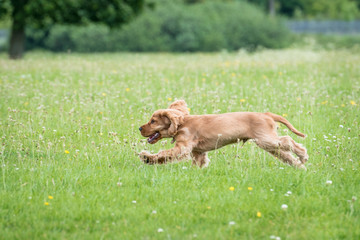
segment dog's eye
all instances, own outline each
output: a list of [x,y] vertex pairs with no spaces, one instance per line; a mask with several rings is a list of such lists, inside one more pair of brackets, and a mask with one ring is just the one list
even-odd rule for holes
[[151,124],[155,123],[155,120],[151,120]]

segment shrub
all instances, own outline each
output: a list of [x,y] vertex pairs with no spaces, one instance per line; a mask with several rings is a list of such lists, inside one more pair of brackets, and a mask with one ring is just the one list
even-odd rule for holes
[[[145,14],[129,24],[125,28],[121,33],[131,40],[131,50],[142,51],[144,43],[154,42],[157,46],[159,42],[164,48],[159,50],[184,51],[217,51],[222,49],[235,50],[242,48],[253,50],[260,46],[271,48],[278,48],[287,46],[289,43],[289,30],[277,19],[268,17],[258,9],[251,5],[244,2],[223,3],[219,2],[206,2],[208,3],[197,4],[186,6],[175,4],[164,6]],[[155,26],[149,27],[144,26],[151,21],[156,22]],[[158,48],[148,47],[146,51],[158,51]],[[135,30],[142,29],[141,33],[133,34]]]
[[44,44],[45,48],[56,51],[72,50],[81,52],[102,51],[166,51],[185,52],[203,51],[236,50],[243,48],[249,50],[254,50],[260,46],[268,48],[280,48],[289,45],[290,32],[278,18],[270,18],[251,4],[241,2],[208,2],[189,5],[184,5],[177,2],[162,3],[153,10],[148,9],[140,16],[119,30],[109,30],[106,26],[94,25],[82,27],[56,26],[52,28]]
[[[77,29],[76,28],[76,27],[65,26],[59,25],[55,25],[51,30],[49,35],[45,41],[44,40],[45,47],[51,50],[56,51],[65,51],[72,50],[79,51],[79,49],[76,49],[75,39],[73,39],[73,33],[76,29],[76,31],[81,31],[82,29],[81,28]],[[92,38],[88,40],[90,41],[94,41],[96,39]]]

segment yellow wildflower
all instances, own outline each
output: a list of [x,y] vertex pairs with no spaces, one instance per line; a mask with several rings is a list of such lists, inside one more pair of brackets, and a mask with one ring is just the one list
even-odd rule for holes
[[261,212],[259,210],[257,213],[257,217],[260,218],[261,216]]
[[207,209],[211,209],[211,207],[209,206],[207,206]]
[[356,105],[356,102],[352,100],[350,102],[351,105]]
[[191,110],[191,108],[188,108],[189,113]]
[[321,102],[322,105],[324,105],[328,103],[327,99],[326,101]]
[[130,88],[127,88],[125,89],[127,93],[128,92],[130,91]]
[[49,204],[50,206],[49,202],[45,202],[44,205],[48,206]]
[[248,187],[248,190],[251,191],[254,189],[252,187]]
[[284,117],[287,117],[289,115],[285,113],[281,115]]
[[243,99],[240,99],[240,102],[245,102],[247,100]]
[[172,101],[172,98],[170,97],[169,96],[168,101]]
[[235,189],[232,185],[229,189],[230,191],[234,191]]
[[341,104],[341,107],[345,107],[345,104]]
[[26,106],[30,103],[28,102],[26,102],[25,101],[24,106]]
[[49,195],[48,197],[49,199],[53,199],[53,196]]
[[65,153],[67,154],[71,153],[67,150],[65,150]]
[[281,76],[283,74],[280,70],[279,75]]
[[103,97],[104,96],[108,95],[106,93],[102,93]]
[[207,80],[204,78],[202,78],[202,81],[205,82]]

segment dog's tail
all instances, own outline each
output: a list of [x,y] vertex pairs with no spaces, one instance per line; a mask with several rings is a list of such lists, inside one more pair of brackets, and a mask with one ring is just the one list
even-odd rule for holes
[[264,113],[269,116],[275,121],[279,122],[283,124],[287,127],[294,133],[299,136],[305,138],[306,136],[306,135],[300,132],[296,129],[293,126],[290,122],[283,117],[269,112]]

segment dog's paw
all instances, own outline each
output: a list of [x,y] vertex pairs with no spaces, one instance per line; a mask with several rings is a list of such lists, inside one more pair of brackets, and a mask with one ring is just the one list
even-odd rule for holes
[[295,167],[302,170],[307,171],[307,169],[304,164],[298,164],[300,165],[296,165]]
[[301,155],[299,159],[302,164],[304,164],[308,161],[309,157],[309,156],[306,152],[302,157]]
[[146,151],[143,151],[139,153],[139,157],[141,161],[147,164],[153,164],[152,156],[153,156],[152,154]]

